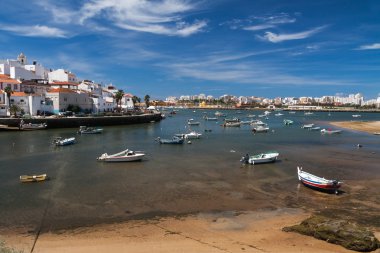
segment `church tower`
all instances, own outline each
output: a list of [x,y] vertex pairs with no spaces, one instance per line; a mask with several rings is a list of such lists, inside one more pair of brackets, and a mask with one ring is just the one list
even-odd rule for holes
[[25,55],[21,52],[17,58],[17,61],[23,65],[26,65],[27,63],[27,59]]

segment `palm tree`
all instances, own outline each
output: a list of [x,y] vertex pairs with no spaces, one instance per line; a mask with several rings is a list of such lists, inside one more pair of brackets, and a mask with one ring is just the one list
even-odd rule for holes
[[137,102],[140,103],[141,101],[142,100],[138,97],[134,95],[132,98],[133,103],[136,104]]
[[[124,95],[124,91],[122,90],[118,90],[114,95],[118,109],[119,113],[121,109],[121,101]],[[120,107],[119,105],[120,103]]]
[[9,113],[11,114],[10,109],[11,106],[10,103],[11,94],[13,94],[13,91],[10,86],[6,86],[8,87],[5,87],[4,92],[7,94],[8,102]]
[[150,100],[150,96],[149,95],[145,95],[144,100],[147,108],[148,107],[149,107]]

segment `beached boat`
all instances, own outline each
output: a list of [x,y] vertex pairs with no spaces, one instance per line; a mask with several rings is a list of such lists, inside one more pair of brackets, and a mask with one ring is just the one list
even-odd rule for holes
[[40,175],[21,175],[20,178],[20,182],[26,183],[27,182],[37,182],[44,181],[48,178],[47,175],[48,174],[42,174]]
[[161,144],[183,144],[184,142],[184,138],[179,137],[175,136],[171,139],[162,139],[159,137],[158,136],[157,141]]
[[80,126],[80,127],[78,131],[79,134],[99,134],[103,132],[103,129],[101,128],[96,128],[84,126]]
[[239,122],[225,122],[225,123],[221,125],[224,127],[240,127],[241,125],[241,123]]
[[268,152],[255,155],[251,156],[250,156],[247,154],[241,158],[241,162],[247,164],[255,164],[266,163],[275,162],[277,159],[279,155],[280,154],[276,151],[270,151]]
[[269,127],[265,126],[257,126],[255,127],[251,130],[255,133],[269,132],[267,131],[269,131]]
[[293,121],[288,119],[284,119],[284,121],[283,121],[285,125],[292,125],[294,122]]
[[45,123],[36,124],[30,123],[21,123],[19,127],[20,129],[25,130],[42,130],[47,128],[47,124]]
[[102,154],[101,156],[97,158],[98,161],[113,162],[123,162],[140,161],[145,155],[146,154],[140,151],[134,151],[127,149],[118,153],[109,155],[106,153]]
[[376,135],[380,135],[380,132],[375,132],[372,134]]
[[194,125],[192,126],[196,125],[200,125],[200,122],[196,121],[193,120],[195,119],[189,119],[188,121],[188,125]]
[[326,129],[322,129],[321,132],[323,134],[338,134],[342,132],[342,130],[338,130]]
[[331,180],[319,177],[306,172],[301,169],[303,168],[297,166],[298,176],[299,180],[306,186],[315,189],[324,191],[331,192],[338,194],[339,192],[338,190],[341,186],[342,184],[343,183],[337,180]]
[[53,142],[56,146],[64,146],[74,144],[76,141],[75,137],[65,138],[60,137],[56,138]]
[[314,127],[314,124],[305,124],[300,127],[304,129],[309,129]]

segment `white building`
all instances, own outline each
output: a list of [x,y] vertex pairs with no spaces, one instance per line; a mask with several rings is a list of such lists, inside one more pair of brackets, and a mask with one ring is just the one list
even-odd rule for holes
[[86,80],[84,80],[77,86],[79,90],[81,90],[89,92],[94,95],[101,96],[102,96],[102,86],[99,84],[97,84],[92,81]]
[[32,65],[28,65],[27,59],[25,55],[22,53],[17,57],[17,60],[9,60],[11,59],[4,60],[0,60],[0,74],[4,74],[10,76],[11,78],[23,80],[40,79],[46,79],[49,71],[46,69],[41,65],[34,61]]
[[60,88],[56,89],[51,89],[46,93],[46,97],[53,101],[54,111],[54,113],[58,113],[60,112],[67,111],[67,109],[70,105],[73,106],[78,106],[80,107],[82,111],[92,111],[93,107],[93,102],[92,98],[89,97],[88,93],[78,93],[75,91],[71,89],[65,88]]
[[116,104],[115,100],[111,97],[92,97],[93,105],[93,110],[91,110],[95,113],[110,112],[112,112],[116,106]]
[[57,82],[70,82],[74,83],[78,81],[76,75],[73,73],[67,70],[62,69],[59,69],[49,72],[48,77],[50,83]]
[[121,100],[121,107],[125,110],[134,110],[134,104],[132,99],[133,95],[129,94],[125,94]]

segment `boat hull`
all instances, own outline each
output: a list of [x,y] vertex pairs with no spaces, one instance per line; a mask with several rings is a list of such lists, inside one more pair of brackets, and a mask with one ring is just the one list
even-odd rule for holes
[[46,174],[41,174],[43,175],[32,175],[34,176],[22,175],[20,177],[20,182],[24,183],[33,182],[39,182],[47,180],[47,178],[48,178]]
[[338,190],[341,186],[341,182],[337,180],[329,180],[315,176],[309,173],[302,171],[302,169],[298,168],[297,167],[298,173],[298,177],[302,184],[309,188],[325,192],[338,194]]
[[99,161],[110,162],[126,162],[141,161],[145,155],[143,154],[139,155],[136,155],[132,157],[126,157],[122,156],[120,157],[110,157],[102,159],[98,159]]

